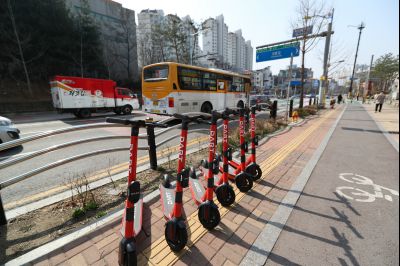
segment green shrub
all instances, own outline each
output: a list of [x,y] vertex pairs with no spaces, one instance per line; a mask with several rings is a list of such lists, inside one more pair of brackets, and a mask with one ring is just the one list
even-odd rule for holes
[[81,208],[77,208],[73,211],[72,216],[74,219],[78,219],[84,216],[85,214],[85,210]]
[[85,211],[94,210],[96,210],[98,208],[98,204],[94,201],[89,201],[91,202],[88,202],[84,208]]
[[307,110],[309,109],[303,108],[299,108],[295,110],[298,112],[298,116],[302,118],[304,118],[310,115],[309,111]]

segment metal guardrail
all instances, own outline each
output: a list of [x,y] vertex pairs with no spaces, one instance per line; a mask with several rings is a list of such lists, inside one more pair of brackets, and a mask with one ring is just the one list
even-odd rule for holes
[[[35,152],[30,153],[20,157],[5,161],[6,162],[0,162],[0,169],[2,169],[14,164],[16,164],[33,158],[50,152],[56,150],[80,144],[85,143],[102,140],[113,139],[128,139],[131,137],[129,136],[101,136],[103,137],[98,137],[85,139],[64,143],[59,145],[55,145]],[[1,188],[1,184],[0,182],[0,186]]]
[[75,131],[91,129],[97,128],[108,127],[121,127],[121,125],[112,124],[106,123],[95,123],[97,124],[93,124],[77,126],[53,130],[42,133],[37,134],[29,137],[23,138],[0,144],[0,151],[19,146],[22,144],[35,140],[50,136]]

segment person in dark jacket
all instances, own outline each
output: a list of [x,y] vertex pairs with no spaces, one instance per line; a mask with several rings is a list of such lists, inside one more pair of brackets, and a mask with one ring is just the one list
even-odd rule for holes
[[343,99],[342,95],[340,93],[338,96],[338,104],[341,104],[341,102]]

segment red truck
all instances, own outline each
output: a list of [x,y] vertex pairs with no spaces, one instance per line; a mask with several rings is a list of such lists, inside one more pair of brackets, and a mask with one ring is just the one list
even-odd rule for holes
[[90,117],[92,112],[103,111],[112,111],[118,114],[130,114],[133,109],[139,109],[139,102],[135,94],[134,95],[130,89],[117,87],[115,81],[103,79],[86,78],[66,76],[55,76],[50,82],[53,105],[59,112],[66,113],[73,113],[76,117],[83,118]]

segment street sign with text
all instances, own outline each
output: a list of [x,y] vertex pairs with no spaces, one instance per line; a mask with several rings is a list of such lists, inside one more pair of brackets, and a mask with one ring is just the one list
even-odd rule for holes
[[299,56],[300,47],[300,43],[298,42],[288,44],[275,46],[259,49],[256,52],[256,62],[260,62],[274,60],[286,58]]
[[292,37],[295,38],[302,36],[311,34],[313,29],[313,25],[301,28],[295,29],[293,31]]
[[301,81],[299,80],[293,80],[291,81],[290,82],[290,86],[300,86],[301,85]]

